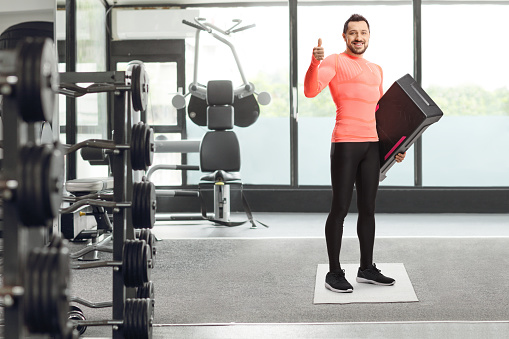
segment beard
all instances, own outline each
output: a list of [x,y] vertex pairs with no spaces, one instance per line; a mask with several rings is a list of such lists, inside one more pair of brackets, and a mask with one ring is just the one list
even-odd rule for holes
[[366,43],[364,43],[363,48],[359,49],[357,49],[353,46],[351,44],[347,44],[348,49],[353,53],[358,55],[362,55],[366,50],[368,46],[368,44]]

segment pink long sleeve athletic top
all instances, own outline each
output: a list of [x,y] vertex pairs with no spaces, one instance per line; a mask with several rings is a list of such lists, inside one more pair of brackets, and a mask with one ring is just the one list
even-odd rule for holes
[[354,57],[345,53],[328,55],[321,63],[312,56],[312,60],[305,77],[304,86],[305,97],[315,97],[327,86],[329,86],[331,95],[336,107],[336,121],[332,136],[332,142],[369,142],[378,141],[376,126],[375,114],[377,103],[383,94],[383,75],[381,67],[360,57]]

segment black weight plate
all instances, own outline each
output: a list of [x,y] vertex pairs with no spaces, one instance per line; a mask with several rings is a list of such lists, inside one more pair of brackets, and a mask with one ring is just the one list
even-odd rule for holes
[[48,187],[47,181],[50,179],[45,175],[48,173],[47,168],[50,166],[49,161],[52,152],[49,146],[43,145],[35,146],[33,161],[33,170],[32,174],[34,178],[34,187],[31,189],[35,199],[32,199],[32,213],[38,218],[38,225],[45,225],[47,221],[53,217],[53,213],[47,209],[49,196],[47,189]]
[[70,267],[69,260],[70,262],[70,256],[68,248],[62,243],[61,247],[57,248],[57,263],[54,267],[53,274],[52,290],[54,294],[54,301],[53,306],[54,308],[51,314],[53,315],[54,325],[55,330],[59,333],[65,333],[67,330],[67,311],[69,308],[69,293]]
[[135,124],[132,128],[130,146],[130,148],[131,166],[133,170],[138,170],[139,167],[140,169],[140,161],[138,157],[136,156],[137,154],[137,145],[139,141],[140,135],[139,137],[140,131],[140,126],[139,124]]
[[140,210],[141,208],[140,204],[141,198],[141,193],[142,183],[136,182],[134,183],[133,184],[133,194],[131,204],[131,210],[133,223],[133,227],[137,229],[142,227],[141,226],[141,221],[142,223]]
[[36,199],[31,191],[34,185],[33,181],[34,179],[32,175],[33,171],[33,154],[34,148],[27,145],[22,148],[20,152],[19,165],[21,172],[21,181],[19,182],[18,201],[19,216],[23,224],[27,226],[31,226],[34,225],[34,218],[32,214],[32,205]]
[[149,259],[151,259],[151,249],[149,245],[145,242],[143,245],[143,253],[142,266],[139,266],[143,268],[143,283],[147,283],[150,281],[151,273],[151,268],[149,264]]
[[133,109],[136,111],[140,111],[142,107],[141,106],[141,88],[140,77],[141,69],[139,65],[133,65],[131,71],[131,97]]
[[142,229],[142,233],[140,233],[140,240],[144,240],[149,248],[149,252],[150,254],[149,259],[151,259],[151,267],[154,268],[155,261],[155,257],[154,252],[155,254],[154,243],[154,236],[151,232],[150,229]]
[[144,182],[137,183],[138,185],[138,193],[136,197],[138,224],[137,222],[136,228],[142,228],[143,226],[143,203],[144,197],[143,193],[144,187]]
[[136,158],[138,166],[135,170],[143,170],[145,169],[144,160],[144,155],[143,155],[145,139],[145,126],[143,122],[139,122],[138,126],[139,131],[137,136],[138,138],[135,147]]
[[[80,320],[86,320],[86,318],[83,312],[78,308],[74,306],[78,310],[74,309],[71,305],[71,309],[68,314],[68,319],[73,320],[79,321]],[[87,328],[87,326],[79,325],[74,327],[78,331],[79,335],[80,335],[84,334]]]
[[138,216],[138,224],[133,227],[140,228],[146,228],[144,227],[145,221],[145,206],[146,192],[145,194],[146,188],[146,183],[144,182],[140,182],[142,183],[138,183],[139,187],[138,194],[136,197],[136,206],[137,204],[136,212]]
[[58,333],[58,316],[55,312],[56,308],[56,304],[58,301],[58,291],[59,287],[57,283],[56,278],[58,271],[58,249],[53,247],[49,247],[48,259],[46,263],[46,267],[44,269],[43,280],[45,283],[43,293],[43,314],[47,318],[45,324],[47,333]]
[[148,76],[142,63],[137,65],[133,65],[131,75],[132,100],[134,111],[145,111],[148,103]]
[[155,215],[153,218],[153,202],[155,198],[155,191],[154,184],[151,182],[145,182],[145,192],[143,204],[144,204],[144,222],[143,227],[152,229],[155,222]]
[[144,242],[140,240],[135,240],[137,244],[135,258],[136,256],[136,270],[135,268],[136,274],[136,284],[137,285],[133,287],[137,287],[142,286],[145,282],[144,275],[145,277],[144,266]]
[[130,274],[130,257],[131,253],[130,246],[131,241],[129,240],[125,240],[124,242],[123,249],[122,270],[124,282],[125,287],[130,285],[129,272]]
[[75,312],[80,313],[84,315],[83,311],[82,310],[82,309],[75,305],[70,305],[69,308],[69,312]]
[[63,179],[64,175],[64,160],[63,153],[59,148],[51,149],[47,156],[46,165],[43,169],[43,178],[45,198],[45,203],[44,207],[47,215],[48,221],[58,216],[60,206],[62,202]]
[[41,38],[26,40],[24,43],[29,45],[20,56],[22,60],[21,64],[22,80],[19,84],[20,92],[19,90],[18,101],[21,115],[24,121],[28,122],[43,121],[51,121],[52,119],[56,97],[56,85],[58,82],[58,75],[55,57],[51,41]]
[[57,90],[60,83],[58,69],[58,61],[54,50],[52,41],[46,38],[43,47],[41,61],[39,69],[41,76],[41,90],[40,94],[41,100],[41,106],[44,116],[44,120],[50,122],[52,121],[53,116],[57,99]]
[[41,249],[40,257],[41,255],[40,264],[38,268],[36,291],[39,293],[36,297],[36,303],[34,312],[37,312],[36,320],[35,325],[39,332],[44,332],[46,329],[48,319],[48,315],[45,311],[45,303],[48,298],[47,289],[47,268],[50,261],[49,248],[45,247]]
[[152,229],[155,223],[156,216],[155,218],[157,207],[156,192],[154,183],[150,182],[149,182],[150,202],[149,200],[150,217],[150,221],[148,227],[148,228]]
[[25,276],[25,292],[24,303],[25,301],[24,309],[25,321],[29,328],[33,328],[36,321],[37,313],[35,308],[37,304],[36,300],[36,296],[38,296],[38,292],[35,290],[38,286],[38,278],[34,275],[38,274],[39,260],[42,258],[39,256],[40,252],[40,248],[34,248],[28,256],[26,269]]
[[193,95],[191,95],[188,106],[188,116],[196,125],[201,126],[207,126],[207,114],[206,114],[208,106],[206,100],[197,97]]
[[139,239],[141,240],[145,240],[148,246],[150,247],[151,251],[151,255],[153,258],[155,250],[154,252],[153,250],[155,243],[155,237],[152,233],[150,229],[141,229]]
[[146,126],[148,130],[146,137],[145,144],[145,148],[144,152],[145,156],[144,160],[145,170],[146,170],[152,165],[153,161],[154,154],[155,148],[154,134],[153,129],[146,125]]
[[33,104],[33,100],[31,90],[31,85],[39,82],[34,76],[35,70],[34,72],[35,65],[34,60],[37,53],[34,49],[33,38],[32,40],[26,41],[20,44],[20,49],[18,55],[19,60],[17,69],[18,77],[17,91],[16,95],[18,104],[19,113],[23,120],[30,117],[30,113],[34,112],[33,118],[37,118],[37,113]]
[[139,224],[138,218],[138,214],[136,212],[137,207],[136,198],[138,194],[139,187],[138,183],[134,182],[132,186],[131,205],[131,217],[134,229],[135,228],[137,228],[136,225]]
[[26,226],[37,226],[44,225],[47,219],[46,216],[46,211],[44,207],[45,203],[45,197],[43,184],[44,180],[43,175],[43,168],[47,165],[43,162],[48,151],[44,146],[33,146],[32,148],[31,157],[29,161],[30,165],[27,175],[31,176],[31,180],[32,186],[27,188],[30,190],[29,204],[27,205],[28,211],[27,212],[31,214],[32,221],[30,225]]
[[136,332],[135,334],[136,326],[136,322],[135,315],[133,311],[134,299],[126,299],[124,304],[123,325],[123,331],[124,339],[136,338]]
[[138,316],[141,321],[140,332],[139,334],[141,339],[148,339],[152,338],[152,326],[153,316],[152,299],[139,299],[138,302],[138,313],[137,311]]
[[147,216],[147,204],[146,202],[149,198],[147,194],[147,181],[146,183],[145,181],[141,183],[140,198],[139,203],[140,201],[140,227],[143,228],[147,228],[146,224],[148,219]]
[[143,284],[143,286],[142,286],[137,289],[137,293],[136,297],[139,298],[143,299],[144,298],[148,298],[152,300],[155,299],[154,283],[151,281],[148,282]]
[[141,110],[144,111],[147,109],[148,104],[149,84],[149,77],[144,65],[142,63],[141,66],[140,82],[141,88]]
[[140,185],[140,189],[139,193],[140,193],[138,197],[139,217],[140,222],[139,225],[140,228],[144,228],[145,222],[145,214],[146,214],[145,210],[145,206],[146,192],[145,194],[146,188],[146,182],[141,182]]
[[140,166],[139,170],[145,170],[149,167],[145,164],[145,157],[146,148],[147,136],[149,132],[149,128],[145,124],[141,123],[141,127],[140,138],[139,142],[137,146],[137,156],[141,166]]
[[39,226],[44,224],[44,213],[43,209],[44,202],[42,194],[42,187],[40,173],[37,172],[42,168],[41,159],[41,148],[36,146],[25,146],[21,152],[20,163],[22,178],[21,186],[19,191],[20,193],[18,206],[20,219],[25,226]]
[[19,160],[18,164],[20,172],[20,181],[18,185],[17,197],[19,205],[18,204],[19,215],[22,222],[26,224],[26,211],[25,207],[29,200],[28,197],[28,193],[29,179],[32,179],[27,175],[30,156],[30,147],[24,146],[19,152]]
[[253,94],[252,94],[241,99],[235,96],[234,105],[234,122],[235,126],[242,127],[247,127],[255,123],[258,118],[260,113],[260,109],[257,101]]

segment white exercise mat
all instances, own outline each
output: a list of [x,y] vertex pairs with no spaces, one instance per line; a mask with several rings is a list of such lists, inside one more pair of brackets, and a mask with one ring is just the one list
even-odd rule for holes
[[319,264],[317,269],[314,300],[314,304],[332,304],[336,303],[340,304],[359,303],[383,303],[406,302],[415,302],[419,301],[416,295],[405,268],[402,263],[377,263],[376,266],[383,274],[396,280],[395,284],[391,286],[384,286],[355,282],[359,265],[355,264],[342,264],[341,266],[345,271],[345,276],[354,289],[352,293],[339,293],[328,290],[325,286],[325,277],[329,269],[328,264]]

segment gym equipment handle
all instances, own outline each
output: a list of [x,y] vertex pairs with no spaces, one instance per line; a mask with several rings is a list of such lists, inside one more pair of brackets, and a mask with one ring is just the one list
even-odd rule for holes
[[191,22],[184,19],[183,21],[182,19],[182,23],[200,30],[207,31],[207,29],[205,29],[205,28],[201,26]]

